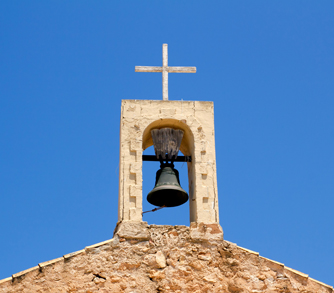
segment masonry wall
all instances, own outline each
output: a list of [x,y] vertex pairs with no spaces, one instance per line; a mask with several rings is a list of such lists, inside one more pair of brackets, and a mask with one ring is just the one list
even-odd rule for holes
[[113,239],[85,248],[85,249],[39,265],[26,271],[15,274],[11,277],[0,281],[0,293],[43,293],[47,292],[68,293],[100,293],[121,292],[134,293],[161,292],[192,293],[215,292],[238,293],[260,292],[267,293],[279,292],[327,293],[333,292],[333,288],[310,278],[306,275],[286,267],[282,264],[262,257],[256,253],[240,247],[235,244],[222,240],[222,233],[215,225],[169,226],[149,226],[143,222],[140,226],[129,223],[120,225],[116,234]]

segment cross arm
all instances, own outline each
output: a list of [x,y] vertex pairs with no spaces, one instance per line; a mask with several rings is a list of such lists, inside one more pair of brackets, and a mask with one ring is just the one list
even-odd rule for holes
[[174,67],[168,67],[168,69],[167,69],[169,73],[196,73],[196,67],[176,67],[172,66]]
[[162,67],[150,66],[135,66],[135,72],[162,72]]

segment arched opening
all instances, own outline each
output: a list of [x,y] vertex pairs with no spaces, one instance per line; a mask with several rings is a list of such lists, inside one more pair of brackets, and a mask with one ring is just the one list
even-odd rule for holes
[[[147,126],[143,134],[143,154],[148,155],[154,155],[153,141],[151,134],[151,129],[158,129],[167,127],[169,128],[180,129],[184,131],[184,133],[178,156],[193,156],[194,144],[194,140],[193,135],[189,127],[182,121],[174,119],[160,119]],[[168,225],[185,225],[189,226],[190,221],[189,216],[189,205],[188,203],[172,208],[164,208],[155,212],[143,213],[143,221],[147,221],[149,224]],[[143,186],[142,190],[143,194],[143,211],[149,211],[157,207],[148,203],[146,198],[148,193],[153,189],[155,183],[156,173],[160,166],[160,162],[149,162],[143,162],[142,172],[143,180]],[[192,178],[192,162],[174,162],[175,167],[179,172],[181,186],[189,195],[189,202],[190,203],[193,196],[193,190],[194,178]]]

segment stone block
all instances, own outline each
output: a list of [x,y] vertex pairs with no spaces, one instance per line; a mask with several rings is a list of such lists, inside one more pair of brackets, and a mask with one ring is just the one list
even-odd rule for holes
[[161,251],[158,251],[156,254],[156,261],[158,268],[165,268],[167,264],[166,263],[166,259],[164,255]]
[[142,217],[142,209],[140,208],[133,207],[134,200],[136,205],[136,201],[133,199],[137,199],[134,197],[130,197],[131,202],[130,202],[129,217],[129,221],[141,221]]
[[149,240],[150,238],[150,234],[149,234],[147,222],[139,222],[141,221],[136,222],[128,221],[123,221],[125,222],[121,222],[118,226],[115,234],[122,238],[128,239]]
[[137,162],[132,162],[129,167],[130,169],[130,173],[135,174],[141,172],[142,164]]
[[123,115],[126,115],[127,118],[136,118],[140,117],[141,111],[141,109],[140,105],[133,103],[132,103],[128,101],[124,101],[123,105],[124,109],[124,111]]
[[130,151],[136,151],[141,150],[142,146],[142,142],[139,138],[137,139],[132,139],[130,142]]
[[208,173],[208,164],[204,163],[202,163],[199,168],[199,173],[203,175],[207,175]]
[[223,241],[223,231],[221,227],[218,223],[207,223],[209,224],[201,223],[196,223],[192,222],[190,225],[190,238],[194,241]]

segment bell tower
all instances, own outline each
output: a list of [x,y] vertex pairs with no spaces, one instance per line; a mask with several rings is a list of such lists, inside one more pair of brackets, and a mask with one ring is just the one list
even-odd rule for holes
[[213,102],[191,101],[174,101],[168,100],[168,73],[178,72],[191,73],[197,72],[195,67],[168,67],[167,61],[167,45],[163,44],[163,67],[156,67],[136,66],[136,72],[163,72],[163,100],[122,100],[120,128],[120,157],[119,180],[119,199],[118,222],[142,222],[142,201],[147,199],[142,193],[142,173],[143,151],[154,144],[154,133],[163,129],[171,129],[183,133],[178,149],[184,154],[183,160],[187,161],[189,190],[189,210],[191,225],[198,224],[214,224],[219,227],[218,198],[216,167],[214,120]]

